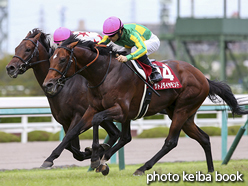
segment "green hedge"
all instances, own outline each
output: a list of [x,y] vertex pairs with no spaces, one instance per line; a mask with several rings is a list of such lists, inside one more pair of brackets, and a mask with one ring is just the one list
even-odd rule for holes
[[52,133],[49,138],[49,141],[59,141],[60,137],[60,131],[56,132],[58,133]]
[[[169,132],[169,128],[167,127],[156,127],[151,129],[145,130],[140,134],[136,137],[139,138],[154,138],[167,137]],[[210,136],[221,136],[221,128],[217,127],[200,127],[202,130]],[[228,128],[228,135],[236,135],[241,126],[231,126],[229,127]],[[181,130],[180,137],[182,137],[186,136],[184,132],[182,131]]]
[[241,126],[232,126],[228,127],[228,135],[237,135],[238,132]]
[[217,127],[200,127],[202,130],[210,136],[221,136],[221,128]]
[[[202,127],[200,128],[210,136],[221,136],[221,128],[217,127]],[[241,126],[229,126],[228,129],[228,135],[232,135],[235,136],[238,132]]]
[[[136,137],[139,138],[154,138],[167,137],[169,133],[169,128],[167,127],[156,127],[151,129],[145,130],[140,134]],[[182,131],[181,130],[180,137],[184,137],[185,135],[186,134]]]
[[[60,136],[60,131],[56,133],[52,133],[44,131],[33,131],[29,133],[28,134],[28,141],[58,141]],[[91,129],[85,132],[78,136],[80,140],[87,139],[93,139],[93,130]],[[107,137],[107,132],[103,129],[99,129],[99,139],[105,139],[106,135]]]
[[[29,142],[36,141],[59,141],[60,135],[60,131],[56,133],[53,133],[44,131],[36,130],[38,131],[33,131],[28,133],[28,140]],[[13,134],[7,133],[0,131],[0,143],[7,142],[19,142],[21,141],[21,137]],[[89,130],[81,134],[79,137],[80,140],[87,139],[93,139],[93,130]],[[107,137],[107,133],[105,130],[101,129],[99,131],[99,139],[105,139],[106,135]]]
[[[90,129],[89,130],[79,135],[79,139],[81,140],[88,139],[93,139],[93,131],[94,130]],[[60,137],[60,130],[59,132],[51,134],[49,138],[49,141],[58,141]],[[99,129],[99,139],[105,139],[106,135],[107,137],[107,132],[105,130],[101,129]]]
[[[79,139],[83,140],[84,139],[93,139],[93,131],[94,130],[90,129],[85,132],[81,134],[80,133]],[[106,135],[107,137],[107,132],[103,129],[99,129],[99,139],[105,139]]]
[[33,131],[28,133],[28,141],[49,141],[49,139],[52,134],[52,133],[44,131],[42,131],[36,130],[38,131]]
[[0,143],[11,142],[20,142],[21,141],[21,137],[19,136],[17,136],[13,134],[7,133],[0,131]]

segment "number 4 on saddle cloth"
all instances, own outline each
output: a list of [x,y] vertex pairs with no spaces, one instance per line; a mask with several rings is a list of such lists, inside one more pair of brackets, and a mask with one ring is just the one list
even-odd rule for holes
[[[173,88],[181,88],[182,86],[180,82],[175,74],[171,68],[167,65],[163,63],[152,60],[151,60],[153,65],[155,65],[158,71],[162,76],[163,80],[152,85],[155,90],[161,90]],[[144,90],[140,105],[139,111],[135,119],[139,119],[145,115],[148,109],[150,101],[151,101],[152,91],[145,83],[144,85]],[[132,60],[131,62],[139,74],[149,83],[148,81],[149,77],[151,74],[152,70],[150,66],[143,63],[137,60]]]

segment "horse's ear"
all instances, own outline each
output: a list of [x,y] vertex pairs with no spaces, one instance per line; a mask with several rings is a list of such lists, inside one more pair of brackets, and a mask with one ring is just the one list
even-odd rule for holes
[[67,47],[71,49],[75,47],[78,43],[80,41],[75,41],[77,42],[74,42],[67,46]]
[[30,30],[25,38],[29,38],[27,37],[31,35],[31,32]]
[[38,41],[41,35],[41,33],[39,33],[34,37],[35,41]]

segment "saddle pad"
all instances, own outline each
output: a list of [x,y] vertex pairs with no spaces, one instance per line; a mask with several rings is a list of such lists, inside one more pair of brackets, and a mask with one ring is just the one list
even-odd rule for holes
[[[163,63],[155,61],[151,62],[155,65],[159,73],[162,75],[163,79],[163,80],[159,82],[154,84],[153,87],[155,90],[159,90],[175,88],[181,88],[182,86],[180,82],[175,74],[171,68],[167,65]],[[137,60],[136,61],[132,61],[133,64],[136,69],[144,79],[148,80],[148,78],[150,75],[152,71],[150,66],[145,64]],[[138,66],[137,64],[138,62]]]
[[175,74],[171,68],[167,65],[163,63],[155,61],[155,62],[152,63],[158,66],[162,66],[164,68],[156,67],[157,69],[161,74],[163,78],[163,80],[159,82],[154,84],[153,88],[156,90],[160,90],[173,88],[173,89],[177,88],[181,88],[182,86],[180,82]]

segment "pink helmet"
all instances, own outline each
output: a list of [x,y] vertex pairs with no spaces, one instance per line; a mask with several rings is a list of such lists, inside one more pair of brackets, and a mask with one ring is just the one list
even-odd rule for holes
[[108,36],[112,35],[116,33],[121,29],[123,28],[123,24],[119,18],[113,16],[111,17],[110,17],[104,21],[103,28],[103,32],[101,32],[105,35],[109,35]]
[[65,40],[69,38],[72,33],[68,28],[62,27],[58,27],[60,28],[56,29],[53,35],[54,41],[54,43],[58,43],[56,44],[60,43],[60,42]]

